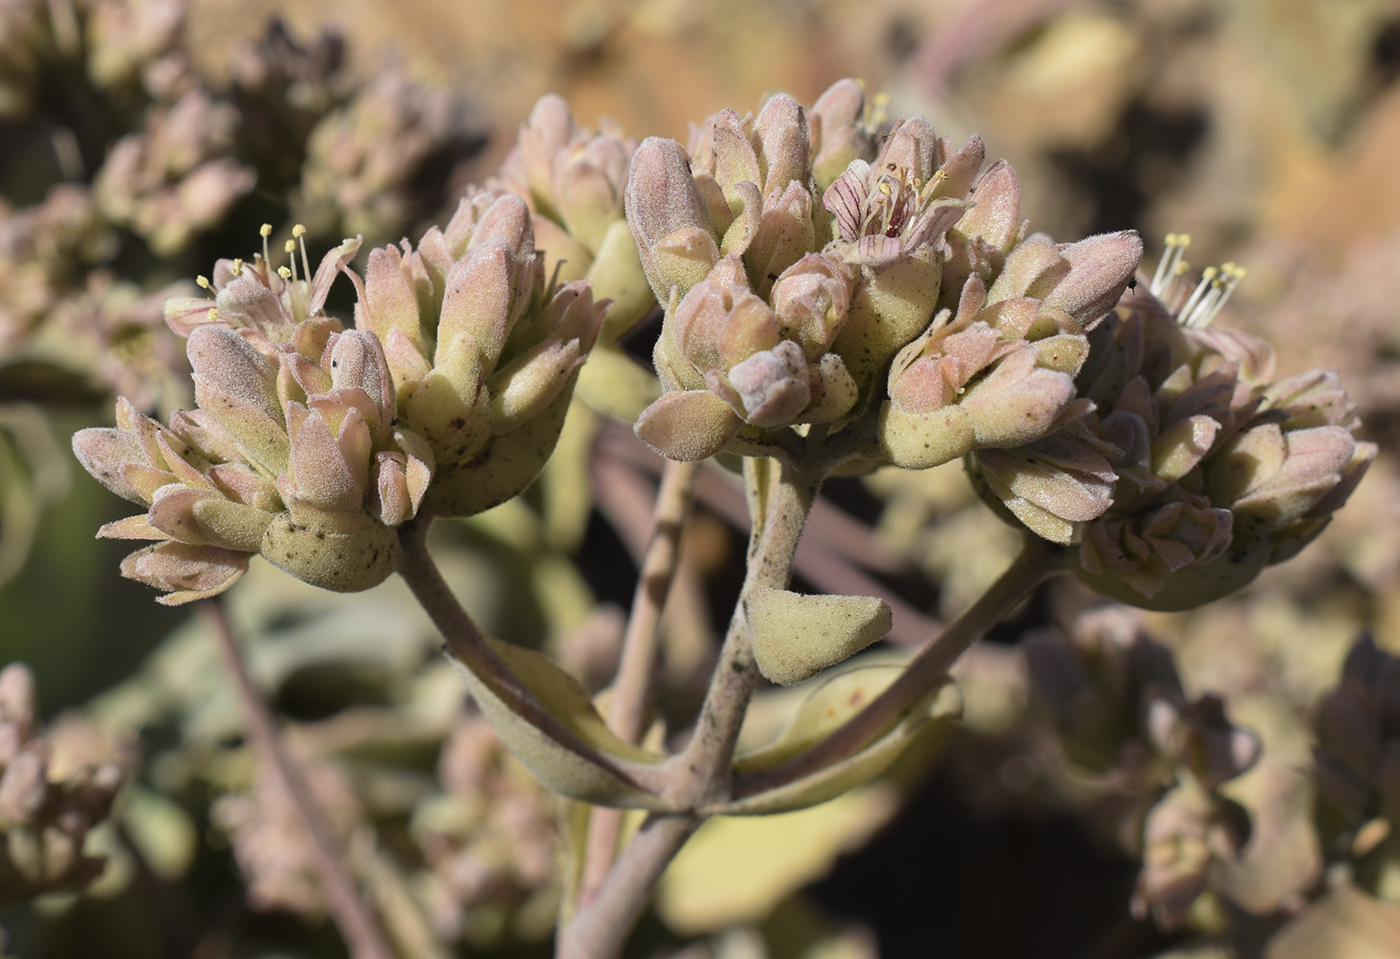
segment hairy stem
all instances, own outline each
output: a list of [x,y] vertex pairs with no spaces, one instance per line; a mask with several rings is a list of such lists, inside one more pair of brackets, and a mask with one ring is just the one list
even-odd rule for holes
[[619,780],[655,793],[662,788],[662,772],[659,768],[649,779],[649,771],[625,770],[576,735],[539,703],[489,645],[485,637],[447,585],[427,549],[426,540],[430,518],[422,516],[402,528],[399,572],[444,639],[446,651],[484,682],[515,713],[560,745],[600,767],[606,769]]
[[694,733],[684,752],[671,761],[672,779],[667,785],[669,795],[680,804],[696,809],[728,799],[731,786],[730,762],[747,707],[759,679],[747,617],[747,599],[759,588],[785,589],[790,582],[798,541],[825,473],[805,472],[781,461],[745,459],[746,488],[753,520],[745,579]]
[[893,684],[827,738],[778,766],[737,777],[734,786],[734,798],[743,798],[796,782],[853,755],[891,726],[944,678],[954,661],[996,624],[1040,583],[1064,569],[1062,549],[1037,537],[1027,536],[1021,554],[975,603],[928,641]]
[[295,762],[284,748],[274,718],[247,670],[240,648],[221,604],[216,600],[207,600],[202,604],[214,628],[221,657],[234,682],[243,713],[248,737],[264,768],[271,769],[293,805],[311,842],[313,868],[332,915],[346,942],[354,959],[394,959],[395,955],[369,908],[358,892],[341,852],[326,828],[326,819]]
[[[653,527],[641,568],[623,642],[621,656],[607,717],[611,729],[628,742],[637,743],[642,735],[656,662],[660,619],[679,562],[681,533],[692,504],[694,485],[700,463],[667,462],[663,470],[653,514]],[[594,807],[590,813],[584,861],[578,896],[580,903],[591,901],[614,859],[624,813],[617,809]]]

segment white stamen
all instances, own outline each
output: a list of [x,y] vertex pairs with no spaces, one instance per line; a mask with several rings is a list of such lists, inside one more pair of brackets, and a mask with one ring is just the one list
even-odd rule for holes
[[1202,273],[1201,279],[1193,292],[1186,302],[1176,313],[1178,322],[1186,326],[1193,326],[1192,318],[1196,311],[1210,295],[1219,271],[1214,267],[1207,267]]
[[306,249],[304,237],[307,231],[305,226],[301,224],[295,224],[292,230],[293,237],[297,240],[300,248],[304,276],[307,282],[310,282],[312,275],[309,265],[309,260]]
[[1165,302],[1173,290],[1177,279],[1185,270],[1180,268],[1183,256],[1191,241],[1190,234],[1167,234],[1162,255],[1149,288],[1152,295]]

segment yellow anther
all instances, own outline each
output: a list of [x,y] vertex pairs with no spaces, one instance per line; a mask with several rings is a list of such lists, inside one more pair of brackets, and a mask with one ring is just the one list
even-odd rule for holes
[[291,270],[287,266],[282,266],[277,269],[278,275],[285,280],[289,280],[292,276]]
[[284,244],[284,251],[289,254],[295,253],[297,248],[295,240],[287,240]]
[[1190,234],[1183,234],[1177,234],[1178,245],[1184,248],[1189,247],[1191,243],[1191,238]]
[[1164,245],[1167,247],[1173,247],[1177,245],[1177,234],[1173,233],[1169,233],[1165,235]]
[[207,277],[202,275],[196,277],[195,281],[198,286],[206,290],[211,289],[211,284]]
[[231,268],[232,275],[236,277],[241,276],[245,263],[241,258],[237,258],[232,261]]
[[212,322],[217,321],[219,317],[219,312],[217,308],[210,308],[205,315],[207,319]]
[[1173,274],[1176,276],[1182,276],[1189,272],[1190,266],[1188,262],[1184,260],[1178,260],[1173,270]]
[[[1220,270],[1213,266],[1207,266],[1202,272],[1202,281],[1211,281],[1215,279]],[[1227,269],[1232,265],[1227,263],[1226,267]]]
[[295,238],[299,238],[306,234],[307,230],[303,224],[295,224],[292,229],[292,236]]
[[260,236],[264,238],[270,237],[273,229],[271,224],[265,223],[260,226]]

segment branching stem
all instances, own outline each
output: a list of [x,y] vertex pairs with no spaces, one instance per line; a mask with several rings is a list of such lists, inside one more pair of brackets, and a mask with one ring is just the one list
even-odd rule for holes
[[[731,777],[730,765],[739,729],[759,676],[753,655],[745,602],[756,588],[785,588],[790,580],[798,541],[825,471],[802,472],[787,461],[745,459],[745,481],[753,523],[747,559],[747,573],[697,725],[685,750],[667,763],[667,796],[683,808],[699,808],[727,798]],[[655,815],[649,818],[559,935],[557,950],[558,959],[610,959],[617,956],[662,872],[703,819],[693,815]]]
[[808,514],[825,475],[824,471],[804,472],[782,461],[745,459],[745,480],[753,523],[747,559],[747,573],[693,735],[685,750],[668,764],[672,775],[667,785],[670,798],[684,807],[698,809],[730,798],[730,764],[742,721],[760,675],[753,654],[746,607],[748,599],[757,588],[786,588],[790,582],[797,545]]
[[580,910],[558,935],[555,959],[610,959],[619,955],[627,938],[643,911],[654,887],[669,863],[702,821],[697,817],[660,814],[648,817],[637,834],[625,848],[588,905]]

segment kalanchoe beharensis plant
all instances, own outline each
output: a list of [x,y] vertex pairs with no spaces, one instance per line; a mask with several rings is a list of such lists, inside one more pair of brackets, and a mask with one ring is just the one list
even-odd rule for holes
[[[885,126],[857,83],[842,80],[808,108],[780,93],[753,115],[726,109],[694,129],[690,144],[581,131],[557,97],[539,102],[498,177],[469,190],[446,227],[370,252],[361,273],[350,267],[359,243],[348,239],[319,266],[219,261],[205,299],[171,302],[166,318],[187,339],[198,408],[160,423],[121,403],[117,428],[79,432],[73,446],[89,472],[148,512],[104,527],[103,535],[156,540],[123,566],[179,603],[226,590],[257,552],[303,580],[340,591],[369,588],[397,569],[442,633],[480,709],[504,743],[549,790],[596,807],[572,832],[560,956],[616,956],[662,870],[706,817],[791,811],[832,799],[875,778],[920,734],[944,725],[961,703],[946,674],[954,660],[1047,577],[1069,569],[1109,595],[1178,609],[1225,594],[1314,537],[1359,479],[1373,453],[1334,377],[1317,372],[1266,386],[1267,349],[1207,325],[1241,275],[1232,267],[1178,303],[1179,242],[1147,292],[1126,294],[1143,247],[1130,231],[1065,244],[1026,230],[1016,175],[1004,161],[985,167],[980,138],[958,147],[917,118]],[[606,716],[576,679],[539,652],[486,638],[448,589],[425,545],[432,518],[479,514],[528,487],[552,453],[578,381],[595,408],[636,416],[636,433],[668,460]],[[760,682],[800,683],[846,660],[889,632],[892,609],[880,598],[791,592],[797,541],[825,478],[891,465],[922,470],[964,457],[995,508],[1028,528],[1022,553],[986,592],[911,658],[834,670],[814,684],[773,742],[738,749],[740,728]],[[1146,855],[1139,907],[1172,924],[1200,891],[1211,851],[1236,823],[1215,790],[1254,763],[1258,742],[1230,726],[1217,699],[1188,699],[1169,668],[1106,691],[1098,746],[1137,742]],[[700,459],[742,466],[752,527],[745,579],[691,735],[673,752],[649,734],[660,607],[669,588]],[[651,381],[616,346],[655,299],[664,312]],[[324,312],[336,273],[348,273],[357,295],[353,327]],[[615,808],[650,813],[627,843]]]

